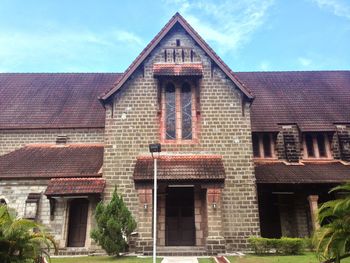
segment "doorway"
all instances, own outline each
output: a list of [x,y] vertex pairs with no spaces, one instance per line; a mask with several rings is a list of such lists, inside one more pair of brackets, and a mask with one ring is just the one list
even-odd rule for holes
[[194,187],[168,187],[167,191],[166,202],[166,246],[195,246],[195,233],[194,200]]
[[68,240],[67,247],[84,247],[85,245],[87,222],[88,211],[89,201],[86,199],[73,199],[70,203],[69,213],[68,230]]

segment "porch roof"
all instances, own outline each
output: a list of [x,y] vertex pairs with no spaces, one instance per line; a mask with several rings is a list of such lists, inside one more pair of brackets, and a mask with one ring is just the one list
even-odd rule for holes
[[255,168],[255,174],[257,183],[264,184],[297,184],[320,183],[340,183],[350,181],[350,165],[337,161],[331,162],[316,162],[310,163],[306,162],[295,165],[287,164],[282,162],[274,163],[257,164]]
[[101,168],[103,161],[103,155],[104,147],[100,144],[68,144],[64,145],[48,144],[31,144],[7,154],[0,156],[0,179],[11,179],[15,178],[28,179],[40,178],[41,179],[53,178],[82,177],[97,177],[102,176]]
[[153,72],[155,76],[202,76],[203,72],[203,67],[202,63],[183,63],[179,64],[171,63],[157,63],[153,65]]
[[105,179],[101,178],[61,178],[57,179],[51,179],[48,184],[45,194],[47,196],[55,196],[74,195],[89,194],[87,195],[94,194],[100,194],[103,192],[105,185]]
[[[199,180],[210,181],[223,181],[225,178],[225,171],[221,155],[166,155],[157,157],[158,161],[157,166],[157,179],[160,181],[195,181]],[[150,156],[139,156],[137,160],[133,174],[135,182],[146,181],[153,180],[153,158]]]

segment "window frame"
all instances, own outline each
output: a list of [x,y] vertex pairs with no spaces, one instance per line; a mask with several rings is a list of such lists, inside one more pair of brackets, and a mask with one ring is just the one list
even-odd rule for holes
[[[307,133],[303,133],[302,140],[303,138],[303,144],[302,142],[303,148],[303,159],[310,160],[326,160],[333,159],[333,157],[331,149],[331,142],[329,138],[329,134],[325,132],[305,132]],[[324,139],[324,144],[326,156],[320,156],[320,152],[318,142],[318,138],[316,138],[320,135],[322,135]],[[311,136],[314,156],[309,156],[308,149],[307,150],[306,136]]]
[[[160,86],[161,92],[160,100],[161,108],[161,112],[160,117],[161,121],[160,129],[161,143],[166,144],[194,144],[198,143],[198,105],[199,101],[198,90],[198,85],[196,80],[190,79],[185,79],[171,79],[163,81]],[[192,122],[191,120],[192,128],[192,139],[182,139],[182,113],[181,96],[181,92],[182,86],[186,83],[190,84],[191,90],[191,112]],[[176,114],[175,121],[175,139],[167,139],[166,136],[166,88],[170,83],[174,85],[175,89],[175,110]]]
[[[253,132],[252,135],[252,140],[253,154],[253,158],[256,159],[277,159],[276,150],[275,152],[276,138],[276,134],[271,132]],[[270,144],[271,156],[265,156],[264,138],[265,134],[269,136]],[[254,153],[254,141],[253,136],[257,136],[258,142],[258,146],[257,144],[259,155],[260,156],[255,156]]]

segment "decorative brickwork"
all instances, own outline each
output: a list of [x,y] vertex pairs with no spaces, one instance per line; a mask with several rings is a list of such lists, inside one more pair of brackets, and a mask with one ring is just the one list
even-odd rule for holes
[[350,128],[344,125],[338,125],[337,128],[337,132],[339,144],[340,154],[342,160],[346,161],[350,161]]
[[283,128],[282,129],[284,144],[283,142],[286,160],[289,162],[298,162],[301,156],[301,149],[299,131],[296,125],[285,125],[281,127]]

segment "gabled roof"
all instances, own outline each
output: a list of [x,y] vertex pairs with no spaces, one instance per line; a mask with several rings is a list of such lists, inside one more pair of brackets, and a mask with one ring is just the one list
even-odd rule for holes
[[41,129],[46,128],[50,129],[57,128],[103,128],[105,125],[105,110],[97,98],[100,93],[110,88],[115,81],[120,78],[121,74],[117,73],[0,73],[0,129]]
[[0,179],[4,179],[19,178],[23,179],[44,178],[80,177],[97,177],[101,176],[101,169],[103,162],[103,153],[104,149],[103,145],[97,144],[72,144],[68,145],[42,144],[32,144],[1,156],[0,157]]
[[207,54],[215,63],[235,84],[250,100],[253,96],[249,89],[243,84],[233,72],[222,60],[213,50],[201,37],[190,25],[179,13],[176,13],[147,46],[132,63],[127,69],[124,73],[122,77],[117,81],[111,89],[104,93],[100,95],[99,99],[102,101],[106,100],[117,91],[121,88],[124,83],[129,79],[134,72],[143,62],[148,56],[156,47],[159,43],[177,23],[181,25],[184,29],[194,40]]

